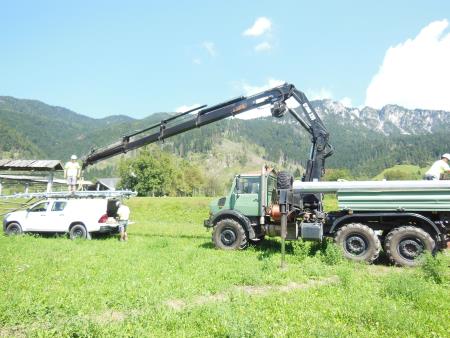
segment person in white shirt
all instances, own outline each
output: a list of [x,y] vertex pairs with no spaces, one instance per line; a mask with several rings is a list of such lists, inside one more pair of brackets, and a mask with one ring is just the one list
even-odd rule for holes
[[118,205],[117,216],[119,223],[120,241],[127,241],[128,237],[127,230],[130,212],[130,209],[125,205],[119,202],[117,202]]
[[425,174],[425,180],[439,180],[441,179],[443,174],[448,173],[450,173],[450,167],[448,163],[450,160],[450,154],[447,153],[442,155],[441,160],[436,161],[431,167]]
[[78,162],[77,161],[77,157],[76,155],[72,155],[70,161],[66,163],[64,173],[64,178],[67,179],[68,188],[70,192],[75,192],[76,190],[77,180],[80,176],[81,172],[81,168]]

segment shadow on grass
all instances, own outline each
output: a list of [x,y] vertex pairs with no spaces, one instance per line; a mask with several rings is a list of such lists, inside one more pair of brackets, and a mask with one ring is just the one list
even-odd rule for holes
[[[264,253],[265,256],[270,255],[276,254],[281,252],[281,243],[275,239],[265,239],[260,241],[250,242],[250,247],[252,247],[255,251],[260,253]],[[198,246],[199,248],[208,249],[215,249],[214,243],[210,240],[204,243],[203,243]],[[290,242],[286,242],[286,253],[293,254],[294,252],[293,246]],[[200,237],[203,238],[205,237]]]
[[[23,234],[17,235],[15,236],[26,237],[40,238],[51,239],[59,239],[70,240],[69,234],[65,233],[40,232],[28,232]],[[119,235],[118,234],[102,233],[92,233],[91,235],[91,239],[96,240],[107,240],[115,237]],[[85,240],[83,239],[77,239],[80,240]]]

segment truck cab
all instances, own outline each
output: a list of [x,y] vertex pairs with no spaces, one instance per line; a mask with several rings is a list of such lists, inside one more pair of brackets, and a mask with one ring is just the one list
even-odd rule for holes
[[[259,173],[248,173],[236,175],[232,182],[231,188],[227,196],[216,199],[211,202],[209,206],[210,211],[210,215],[214,215],[221,211],[230,210],[238,212],[251,218],[257,218],[263,216],[263,211],[262,206],[266,207],[270,205],[273,193],[275,192],[276,186],[276,175],[272,172],[266,175]],[[264,185],[268,189],[261,189]],[[261,196],[263,192],[265,196]]]
[[[272,201],[276,191],[277,176],[275,170],[264,168],[261,172],[247,173],[236,175],[233,180],[229,193],[224,197],[214,200],[209,204],[210,217],[204,221],[204,226],[209,228],[214,227],[219,233],[222,227],[225,227],[224,234],[218,234],[215,244],[223,249],[237,249],[234,246],[241,229],[235,230],[239,227],[247,234],[248,240],[258,240],[264,237],[265,232],[264,225],[268,209],[272,206]],[[238,246],[245,247],[248,241],[246,240]]]

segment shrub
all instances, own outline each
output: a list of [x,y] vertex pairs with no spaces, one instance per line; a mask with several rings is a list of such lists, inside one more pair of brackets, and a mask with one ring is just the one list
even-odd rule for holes
[[328,265],[335,265],[341,263],[343,260],[343,255],[342,251],[339,247],[329,240],[326,240],[327,244],[321,256],[321,260]]
[[441,284],[449,280],[448,271],[448,262],[445,258],[443,254],[438,254],[435,256],[428,252],[426,252],[422,257],[421,269],[426,279],[434,282],[438,284]]

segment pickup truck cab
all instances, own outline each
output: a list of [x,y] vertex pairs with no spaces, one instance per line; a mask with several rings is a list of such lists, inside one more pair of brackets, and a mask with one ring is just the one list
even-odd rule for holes
[[116,222],[108,222],[115,214],[117,210],[115,206],[117,201],[113,199],[73,199],[68,198],[64,199],[49,199],[35,203],[25,210],[16,211],[5,215],[3,222],[3,230],[7,235],[11,235],[31,232],[32,233],[68,233],[71,239],[80,238],[90,239],[92,233],[110,233],[117,232],[118,226]]

